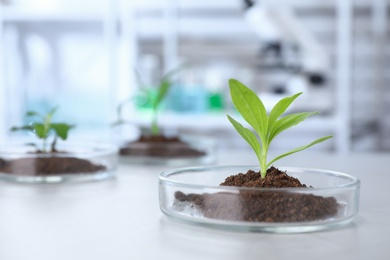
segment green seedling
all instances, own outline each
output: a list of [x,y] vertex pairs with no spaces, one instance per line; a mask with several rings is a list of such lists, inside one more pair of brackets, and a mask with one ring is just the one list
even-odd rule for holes
[[271,142],[282,132],[300,123],[309,117],[319,112],[303,112],[290,114],[281,116],[292,103],[302,92],[282,99],[274,106],[268,115],[262,101],[253,91],[235,79],[230,79],[229,84],[231,96],[234,105],[245,121],[253,128],[254,132],[245,127],[228,115],[227,116],[229,120],[237,131],[250,145],[256,154],[260,165],[260,173],[263,179],[266,176],[267,170],[273,163],[287,156],[298,152],[331,138],[332,136],[323,137],[316,140],[305,146],[301,146],[276,157],[268,162],[267,159],[268,152]]
[[159,135],[160,133],[160,129],[158,125],[158,116],[161,103],[163,101],[172,85],[173,85],[171,78],[172,74],[176,71],[172,71],[164,76],[158,86],[157,95],[153,101],[152,102],[152,116],[151,127],[151,131],[153,135]]
[[[160,129],[158,125],[158,117],[162,102],[168,94],[169,90],[173,84],[172,77],[185,66],[183,65],[175,68],[164,75],[157,86],[157,93],[154,97],[148,91],[146,85],[142,81],[140,76],[136,71],[137,81],[139,86],[142,93],[146,94],[146,99],[151,101],[152,115],[151,123],[150,127],[152,135],[160,135]],[[122,114],[123,106],[127,103],[133,101],[133,98],[130,99],[123,102],[118,106],[117,110],[118,120],[112,125],[120,125],[126,122],[122,119]]]
[[51,143],[50,147],[50,152],[57,152],[56,148],[57,138],[61,138],[63,140],[67,140],[69,130],[75,126],[64,123],[53,123],[52,120],[53,114],[57,111],[57,106],[49,111],[46,115],[42,115],[36,112],[32,111],[27,111],[26,116],[30,117],[34,117],[41,120],[34,121],[28,125],[26,125],[19,127],[12,127],[10,131],[27,131],[33,133],[38,139],[42,139],[42,144],[41,149],[38,149],[39,152],[46,153],[48,152],[47,147],[48,138],[54,133],[54,137]]

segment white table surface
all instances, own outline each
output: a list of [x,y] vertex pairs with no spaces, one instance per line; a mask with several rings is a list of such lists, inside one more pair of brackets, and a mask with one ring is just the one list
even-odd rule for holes
[[[0,260],[82,260],[177,259],[314,259],[390,259],[390,171],[390,154],[359,154],[343,155],[319,154],[305,151],[282,160],[279,165],[319,168],[341,171],[357,176],[361,181],[361,190],[360,211],[353,223],[342,228],[323,232],[295,234],[244,233],[211,229],[174,222],[161,213],[158,202],[158,174],[167,167],[149,166],[119,165],[117,178],[106,181],[71,184],[35,185],[0,182]],[[250,151],[232,151],[227,150],[219,152],[216,165],[237,165],[258,164]]]

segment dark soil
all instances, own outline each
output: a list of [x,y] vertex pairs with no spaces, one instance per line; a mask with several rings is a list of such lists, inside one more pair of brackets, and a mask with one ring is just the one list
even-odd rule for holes
[[177,137],[168,137],[161,135],[156,136],[152,135],[147,136],[143,134],[139,139],[133,142],[126,143],[124,146],[120,148],[120,155],[127,156],[146,156],[151,157],[174,158],[201,157],[205,155],[205,152],[192,148],[189,144],[183,141]]
[[58,175],[80,173],[85,174],[89,174],[104,170],[105,166],[100,165],[96,165],[87,160],[77,158],[69,157],[56,157],[54,156],[52,157],[22,158],[9,160],[5,160],[0,158],[0,172],[9,174],[27,176],[53,176]]
[[[231,193],[223,192],[211,194],[206,193],[202,194],[185,194],[179,191],[175,193],[176,200],[180,202],[187,202],[200,211],[205,217],[217,219],[238,221],[261,222],[296,222],[321,220],[336,215],[339,206],[335,198],[331,197],[327,198],[310,194],[273,190],[271,191],[267,190],[257,191],[246,190],[239,193]],[[233,176],[229,176],[220,186],[254,187],[263,188],[285,188],[290,187],[311,189],[304,184],[301,184],[299,180],[287,175],[287,173],[272,167],[268,170],[266,178],[261,178],[260,174],[251,170],[245,174],[241,173]]]

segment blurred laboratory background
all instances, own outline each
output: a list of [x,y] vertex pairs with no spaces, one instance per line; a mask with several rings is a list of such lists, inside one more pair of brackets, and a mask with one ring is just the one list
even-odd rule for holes
[[[59,107],[57,119],[78,125],[74,133],[80,137],[97,138],[109,138],[112,134],[117,135],[111,124],[117,120],[117,112],[119,104],[129,125],[146,126],[150,117],[151,105],[147,97],[156,93],[156,86],[168,72],[173,83],[160,113],[159,124],[166,129],[180,133],[209,136],[217,140],[219,147],[248,147],[235,131],[226,118],[226,114],[239,118],[230,99],[228,80],[234,77],[254,90],[269,109],[280,98],[298,92],[304,92],[287,112],[314,111],[320,112],[274,142],[272,149],[287,149],[302,145],[325,135],[334,135],[332,139],[314,148],[318,150],[342,153],[376,151],[390,151],[390,122],[389,55],[388,4],[386,0],[339,0],[321,1],[299,0],[123,0],[0,0],[0,138],[5,141],[15,135],[9,132],[10,127],[28,122],[25,113],[30,110],[44,112],[55,106]],[[131,136],[137,131],[135,127],[133,133],[120,133]]]

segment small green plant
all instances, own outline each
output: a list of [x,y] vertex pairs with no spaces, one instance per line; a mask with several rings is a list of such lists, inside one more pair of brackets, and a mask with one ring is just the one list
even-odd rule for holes
[[300,93],[281,99],[272,109],[268,116],[263,103],[257,95],[250,89],[235,79],[230,79],[229,82],[230,91],[233,103],[238,111],[246,122],[253,128],[257,136],[250,130],[245,127],[228,115],[227,116],[229,120],[238,132],[250,145],[255,152],[260,164],[261,171],[260,172],[263,178],[266,176],[267,170],[274,162],[294,153],[301,151],[326,140],[333,136],[328,136],[320,138],[307,145],[296,148],[277,157],[268,162],[267,157],[270,145],[274,138],[282,132],[300,123],[310,116],[319,112],[304,112],[289,114],[282,117],[282,115],[297,97],[303,93]]
[[[151,125],[150,127],[152,135],[160,135],[160,129],[158,125],[158,115],[160,110],[161,104],[167,95],[169,90],[173,84],[172,77],[186,65],[182,65],[175,68],[164,75],[159,82],[157,86],[157,93],[154,97],[142,81],[140,75],[136,71],[137,80],[141,91],[146,95],[146,99],[151,102],[152,114]],[[133,101],[133,97],[121,103],[117,109],[118,120],[112,125],[120,125],[126,122],[122,119],[122,114],[123,106],[129,102]]]
[[152,101],[152,114],[151,131],[153,135],[159,135],[160,133],[160,129],[158,125],[158,115],[161,102],[163,101],[167,94],[170,88],[173,84],[171,78],[173,72],[175,72],[176,71],[172,71],[164,76],[158,86],[157,90],[157,94],[156,98]]
[[20,131],[20,130],[32,132],[37,138],[42,139],[42,144],[41,149],[38,149],[39,152],[46,153],[48,152],[47,147],[47,142],[50,135],[54,134],[54,137],[51,143],[51,147],[50,152],[56,152],[56,144],[58,136],[61,140],[66,140],[68,135],[69,130],[75,126],[64,123],[53,123],[52,120],[53,114],[57,111],[57,106],[49,111],[46,115],[42,115],[34,111],[28,111],[25,116],[39,118],[41,121],[34,121],[28,125],[26,125],[19,127],[12,127],[10,131]]

